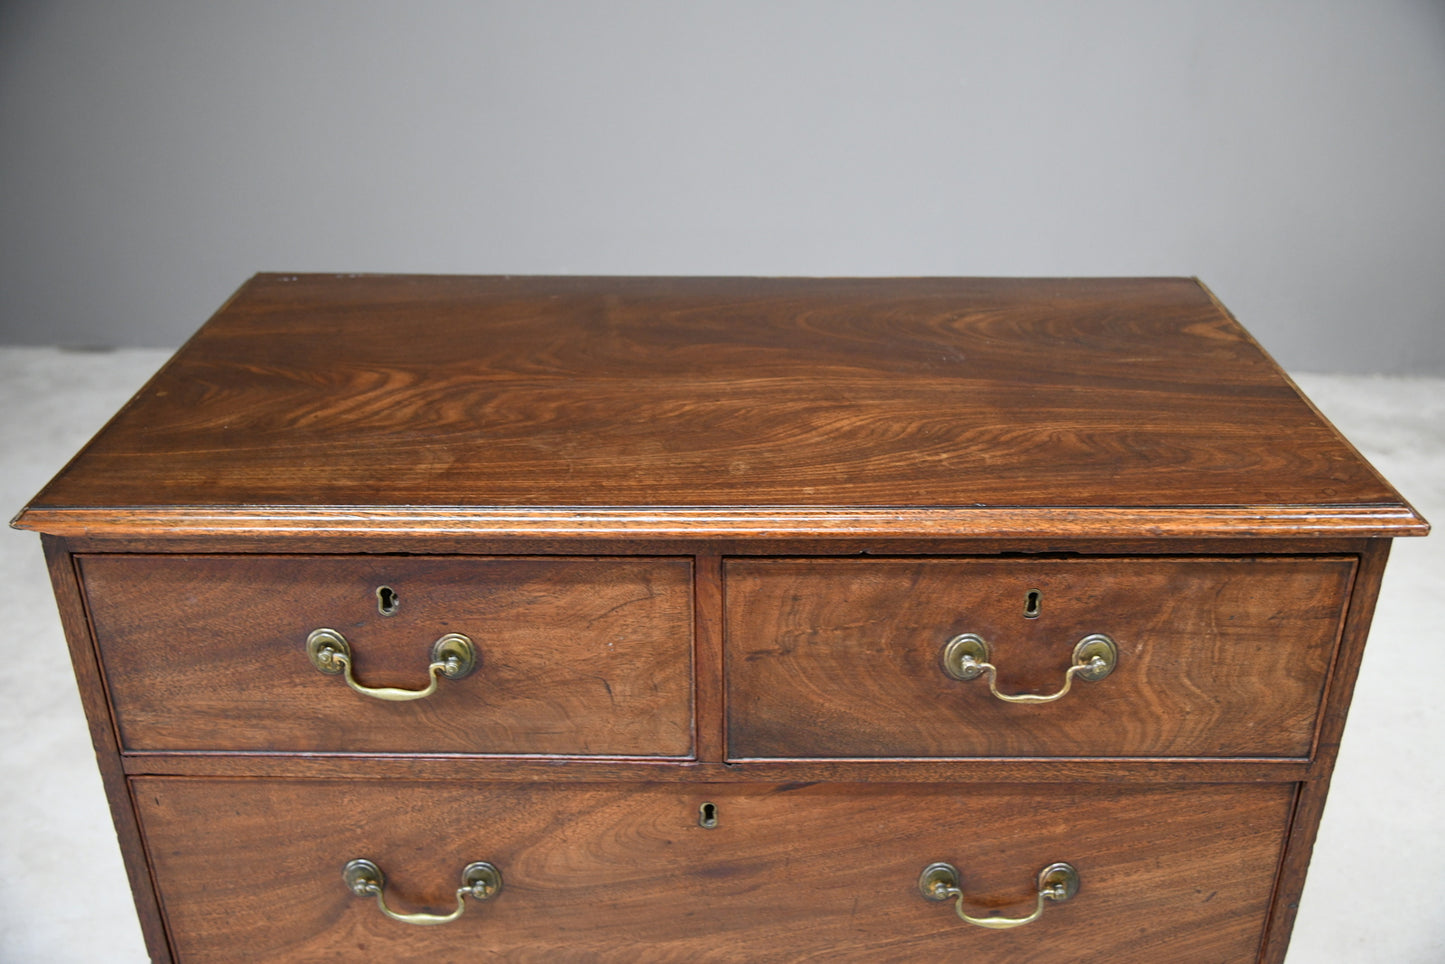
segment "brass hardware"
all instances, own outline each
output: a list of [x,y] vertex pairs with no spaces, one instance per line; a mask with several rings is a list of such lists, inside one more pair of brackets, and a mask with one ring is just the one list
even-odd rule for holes
[[465,910],[465,898],[469,896],[478,901],[488,900],[499,892],[502,886],[501,872],[493,865],[486,862],[475,862],[466,866],[462,872],[462,886],[456,890],[456,907],[451,913],[442,915],[426,913],[399,913],[386,906],[383,889],[385,882],[384,874],[374,862],[363,858],[355,858],[343,866],[343,879],[353,894],[359,897],[375,897],[378,906],[387,917],[405,923],[419,925],[438,925],[457,920]]
[[705,802],[699,806],[699,826],[705,829],[715,829],[718,825],[718,809],[715,803]]
[[330,675],[344,674],[345,682],[357,693],[384,701],[408,701],[431,696],[437,689],[439,675],[454,680],[463,678],[475,669],[479,658],[476,647],[467,636],[456,633],[443,634],[432,646],[431,662],[427,669],[429,684],[419,691],[385,687],[368,687],[358,683],[353,676],[350,648],[343,635],[334,629],[322,628],[314,631],[307,637],[306,650],[311,663],[318,671]]
[[1031,589],[1025,595],[1024,617],[1030,619],[1038,618],[1040,614],[1042,593],[1037,589]]
[[375,590],[379,614],[386,616],[390,616],[395,614],[399,606],[399,595],[390,586],[382,585]]
[[955,900],[955,909],[958,917],[966,923],[989,929],[1007,929],[1031,923],[1041,916],[1046,901],[1063,902],[1072,898],[1079,889],[1079,877],[1075,867],[1064,862],[1050,864],[1039,872],[1037,880],[1037,901],[1033,912],[1021,918],[989,917],[974,917],[965,912],[959,872],[953,865],[937,861],[925,868],[919,879],[919,890],[926,899],[937,901]]
[[1030,704],[1048,703],[1059,699],[1069,692],[1073,680],[1076,676],[1088,682],[1096,682],[1105,678],[1116,668],[1118,657],[1117,646],[1111,638],[1103,634],[1093,634],[1083,637],[1073,651],[1073,663],[1066,672],[1063,687],[1055,693],[1046,695],[1026,694],[1003,694],[997,688],[997,669],[989,660],[988,643],[981,637],[972,633],[956,636],[946,644],[942,655],[944,669],[951,678],[967,682],[987,673],[990,691],[994,697],[1007,702]]

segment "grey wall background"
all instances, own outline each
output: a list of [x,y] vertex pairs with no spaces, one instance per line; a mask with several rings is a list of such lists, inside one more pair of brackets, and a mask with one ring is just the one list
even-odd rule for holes
[[1198,274],[1288,368],[1307,370],[1445,373],[1445,3],[1435,0],[974,3],[682,2],[159,2],[0,0],[0,344],[176,345],[254,270],[523,273],[884,274]]

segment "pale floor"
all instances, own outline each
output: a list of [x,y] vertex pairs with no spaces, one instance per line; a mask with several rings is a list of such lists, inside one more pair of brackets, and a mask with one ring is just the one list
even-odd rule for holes
[[[1396,541],[1298,920],[1289,962],[1445,962],[1445,899],[1438,879],[1445,867],[1445,699],[1445,537]],[[36,536],[7,529],[0,533],[0,597],[6,629],[0,640],[0,774],[0,962],[141,962],[145,957]],[[0,347],[0,511],[12,516],[167,356],[159,351],[78,352]],[[1319,406],[1428,519],[1445,525],[1445,379],[1304,375],[1297,379]]]

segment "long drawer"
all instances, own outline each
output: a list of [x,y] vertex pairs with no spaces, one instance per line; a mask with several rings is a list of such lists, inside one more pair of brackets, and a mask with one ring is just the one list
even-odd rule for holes
[[[692,748],[692,573],[689,559],[116,555],[81,556],[79,571],[124,751],[268,751],[687,756]],[[473,658],[457,672],[430,669],[454,657],[462,636]],[[343,645],[349,654],[346,667],[334,657]]]
[[1306,757],[1309,753],[1356,566],[1350,557],[1263,558],[973,559],[734,559],[725,563],[727,734],[731,758],[1106,757]]
[[[1217,961],[1251,959],[1262,933],[1295,789],[1287,785],[1156,787],[1077,786],[532,784],[137,777],[130,781],[169,930],[182,961],[367,959],[393,961],[527,960],[666,961],[922,960]],[[374,863],[384,904],[396,914],[461,915],[437,927],[386,918],[373,894],[354,894],[342,872],[357,857]],[[1039,870],[1062,861],[1077,873],[1077,890],[1067,901],[1039,900]],[[962,899],[930,900],[919,887],[923,870],[942,861],[954,867]],[[490,863],[501,886],[486,899],[457,898],[465,866]],[[984,929],[957,916],[1023,918],[1043,906],[1036,921],[1007,929]]]

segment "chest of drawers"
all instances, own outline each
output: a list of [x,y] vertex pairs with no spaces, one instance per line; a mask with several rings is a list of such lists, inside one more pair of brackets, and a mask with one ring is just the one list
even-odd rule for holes
[[248,282],[16,519],[41,535],[144,934],[156,960],[863,960],[1279,961],[1283,958],[1391,537],[1425,534],[1425,522],[1323,420],[1204,287],[1191,280],[502,278],[260,275]]

